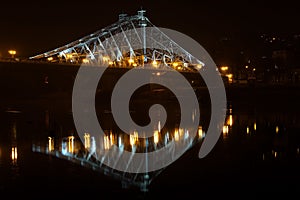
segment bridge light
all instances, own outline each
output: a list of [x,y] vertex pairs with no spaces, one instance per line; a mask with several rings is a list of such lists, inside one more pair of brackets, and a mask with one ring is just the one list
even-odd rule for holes
[[106,135],[104,137],[104,149],[107,150],[110,148],[110,144],[109,137],[110,136]]
[[153,60],[152,64],[155,68],[156,67],[158,66],[158,62],[155,60]]
[[53,59],[53,57],[48,57],[47,59],[48,61],[52,61]]
[[85,58],[81,60],[83,61],[81,62],[85,63],[89,63],[89,60]]
[[66,54],[66,58],[69,59],[71,59],[72,58],[72,54]]
[[177,67],[179,65],[178,62],[173,62],[172,65],[173,67]]
[[201,69],[203,67],[202,64],[197,64],[196,67],[197,69]]
[[110,131],[110,145],[112,146],[114,143],[114,134],[113,136],[112,131]]
[[178,141],[179,139],[179,133],[178,129],[175,129],[174,133],[174,137],[175,141]]
[[102,58],[104,62],[109,62],[110,58],[107,56],[103,56],[103,58]]
[[128,61],[130,64],[134,63],[134,60],[131,58],[129,58]]

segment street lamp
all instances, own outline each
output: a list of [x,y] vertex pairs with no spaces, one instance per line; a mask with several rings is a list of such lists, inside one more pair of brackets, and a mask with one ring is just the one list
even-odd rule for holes
[[8,52],[11,56],[13,59],[16,54],[16,51],[14,50],[9,50]]

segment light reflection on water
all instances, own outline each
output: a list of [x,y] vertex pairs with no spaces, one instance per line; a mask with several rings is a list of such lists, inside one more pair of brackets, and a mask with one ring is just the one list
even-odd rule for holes
[[[90,134],[86,132],[83,143],[78,138],[70,116],[69,121],[65,122],[65,113],[58,113],[48,109],[35,113],[18,112],[11,113],[3,112],[0,117],[3,122],[1,127],[0,154],[0,189],[4,191],[7,186],[11,187],[21,179],[27,178],[31,176],[26,174],[28,172],[19,170],[27,167],[31,164],[33,168],[36,163],[26,162],[19,162],[26,159],[38,151],[54,155],[58,152],[66,156],[80,156],[88,159],[92,159],[92,155],[95,144]],[[299,164],[300,160],[300,121],[297,115],[277,112],[271,114],[262,112],[248,112],[244,110],[235,109],[235,106],[230,104],[221,136],[216,148],[223,156],[232,158],[232,162],[239,163],[250,159],[252,164],[263,162],[276,166],[278,161],[285,161]],[[134,132],[128,135],[123,133],[117,129],[106,129],[102,144],[103,150],[107,150],[113,145],[125,150],[139,152],[145,152],[146,140],[138,137],[138,133]],[[172,140],[179,141],[187,137],[186,131],[176,128],[172,128],[162,127],[160,131],[156,130],[149,143],[153,151],[167,144]],[[199,126],[197,133],[197,142],[205,138],[205,126]],[[46,179],[41,178],[39,182],[43,183]],[[44,178],[48,175],[45,171]],[[32,152],[27,150],[35,150]],[[299,177],[298,173],[295,177]]]

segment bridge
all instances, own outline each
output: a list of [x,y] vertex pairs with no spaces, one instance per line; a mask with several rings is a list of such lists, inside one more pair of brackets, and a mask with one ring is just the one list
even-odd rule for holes
[[[126,14],[120,14],[118,21],[108,26],[75,41],[53,50],[30,57],[28,62],[33,62],[75,66],[87,65],[94,66],[108,66],[108,68],[116,68],[129,69],[137,67],[153,70],[175,70],[181,72],[191,72],[199,75],[197,70],[205,68],[205,64],[196,58],[180,46],[151,22],[145,15],[145,10],[139,10],[137,15],[129,16]],[[196,143],[202,140],[205,134],[200,126],[196,138],[189,137],[188,131],[183,129],[178,129],[171,132],[165,132],[157,131],[153,137],[153,141],[149,141],[144,138],[138,138],[138,134],[131,134],[121,139],[119,133],[109,133],[102,138],[102,143],[101,152],[97,152],[99,159],[94,159],[89,156],[91,140],[89,136],[84,144],[78,145],[76,150],[74,141],[80,141],[72,136],[68,136],[59,139],[57,148],[54,148],[54,139],[49,137],[49,143],[42,145],[33,145],[32,150],[36,152],[40,152],[48,154],[73,161],[85,167],[89,167],[95,170],[99,171],[116,178],[121,181],[123,186],[126,187],[133,185],[138,187],[143,191],[147,191],[149,185],[154,178],[159,175],[162,170],[146,173],[138,173],[134,174],[125,172],[118,171],[106,166],[101,161],[110,154],[105,153],[114,145],[134,153],[142,153],[150,149],[154,150],[165,146],[171,152],[175,151],[174,142],[180,145],[187,145],[191,147]],[[88,137],[90,133],[86,133]]]
[[170,67],[179,71],[194,71],[204,66],[204,63],[197,59],[171,39],[151,22],[145,15],[145,10],[140,10],[137,15],[129,16],[126,14],[120,14],[118,21],[102,29],[56,49],[30,57],[29,60],[44,61],[52,63],[62,63],[78,65],[82,64],[101,65],[120,68],[127,68],[140,67],[149,64],[155,69],[161,69],[168,70]]

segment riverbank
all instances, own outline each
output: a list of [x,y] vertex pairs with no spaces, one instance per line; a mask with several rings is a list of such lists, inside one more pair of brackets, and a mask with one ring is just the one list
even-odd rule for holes
[[[64,107],[69,111],[71,107],[73,85],[79,66],[65,65],[57,65],[41,63],[0,63],[0,89],[2,94],[0,99],[1,107],[7,108],[8,107],[21,107],[28,104],[37,105],[48,105],[51,107]],[[254,105],[271,106],[282,104],[286,106],[294,106],[294,102],[299,102],[300,98],[300,85],[292,84],[294,85],[269,84],[255,83],[253,84],[226,84],[226,93],[228,104],[235,101],[235,104],[245,104]],[[97,98],[100,102],[109,101],[109,98],[103,98],[106,94],[102,91],[106,88],[113,88],[114,82],[126,72],[126,69],[109,69],[99,84],[99,96],[102,98]],[[205,87],[200,87],[197,92],[202,104],[209,102],[209,93]],[[151,95],[155,98],[163,98],[167,93],[162,92],[144,93],[144,97]],[[294,109],[300,109],[298,107]]]

